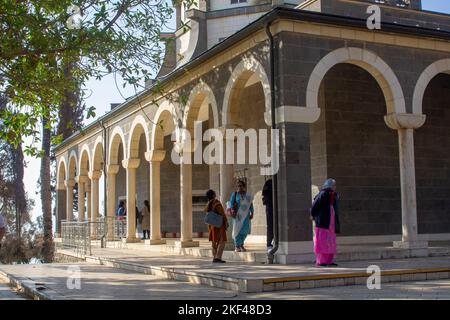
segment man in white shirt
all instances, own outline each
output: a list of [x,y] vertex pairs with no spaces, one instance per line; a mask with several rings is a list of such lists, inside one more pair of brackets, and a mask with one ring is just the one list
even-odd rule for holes
[[[6,232],[6,226],[5,221],[2,215],[0,213],[0,243],[3,238]],[[1,242],[0,245],[1,247]]]

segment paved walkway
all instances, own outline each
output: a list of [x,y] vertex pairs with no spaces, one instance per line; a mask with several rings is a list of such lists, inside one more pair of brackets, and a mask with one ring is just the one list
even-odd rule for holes
[[[217,300],[254,300],[277,299],[287,300],[334,299],[450,299],[450,280],[441,280],[388,284],[382,284],[381,290],[370,290],[363,286],[357,286],[295,290],[249,294],[233,292],[228,290],[208,287],[184,282],[169,280],[162,280],[150,275],[122,270],[86,263],[72,264],[20,265],[9,266],[5,265],[0,266],[0,272],[6,272],[41,289],[40,292],[45,293],[49,299],[79,299],[88,300],[92,299],[119,300],[161,300],[172,299],[189,300],[193,299],[206,300],[212,299]],[[24,299],[2,283],[0,283],[0,299]],[[71,289],[67,286],[68,278],[71,285],[76,284],[67,277],[74,276],[73,269],[74,265],[80,269],[80,289]]]
[[[206,287],[199,285],[170,280],[163,280],[155,276],[86,263],[68,264],[57,264],[23,265],[0,265],[0,271],[24,282],[30,287],[39,288],[39,292],[43,294],[50,299],[81,299],[85,300],[98,299],[148,300],[153,299],[231,299],[236,297],[236,293],[231,291]],[[75,279],[80,275],[79,290]]]
[[228,262],[225,264],[213,264],[209,258],[193,257],[165,254],[142,249],[129,249],[93,248],[92,256],[110,259],[115,261],[145,266],[149,266],[164,267],[168,269],[176,269],[204,274],[217,275],[242,279],[267,279],[285,277],[302,277],[320,275],[327,275],[349,273],[366,273],[368,266],[373,265],[379,266],[381,270],[393,270],[416,269],[435,268],[450,267],[450,256],[438,257],[380,260],[356,261],[339,263],[339,267],[331,267],[323,268],[317,267],[313,264],[293,265],[281,265],[277,264],[273,265],[253,263],[235,262]]
[[354,286],[323,288],[300,290],[292,290],[272,292],[256,294],[247,294],[245,298],[258,299],[300,300],[394,300],[404,299],[423,300],[450,300],[450,280],[435,280],[433,281],[408,282],[383,284],[380,290],[370,290],[365,286]]

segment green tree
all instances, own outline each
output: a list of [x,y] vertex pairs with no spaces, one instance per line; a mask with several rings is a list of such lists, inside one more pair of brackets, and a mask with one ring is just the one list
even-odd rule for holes
[[[79,92],[88,79],[94,78],[99,79],[112,72],[118,72],[128,85],[138,85],[142,79],[148,80],[151,74],[161,66],[164,48],[164,43],[161,39],[161,33],[166,29],[173,14],[173,3],[161,0],[0,0],[0,90],[9,100],[11,107],[0,114],[5,130],[0,133],[0,137],[17,146],[27,136],[39,137],[39,123],[43,117],[47,117],[49,127],[55,128],[63,104],[69,93]],[[23,149],[26,154],[37,155],[40,149],[33,145],[28,145]],[[53,143],[61,141],[62,134],[53,137]],[[184,1],[189,6],[196,1]],[[66,73],[71,68],[70,76]]]

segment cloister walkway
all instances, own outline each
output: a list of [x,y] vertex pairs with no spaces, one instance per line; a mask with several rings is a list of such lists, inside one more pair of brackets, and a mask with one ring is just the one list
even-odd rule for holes
[[[431,257],[421,258],[374,259],[340,262],[338,267],[322,268],[315,267],[312,263],[291,265],[270,265],[259,262],[244,262],[230,261],[225,264],[213,264],[210,258],[178,255],[149,250],[143,245],[134,244],[133,248],[124,249],[110,248],[92,248],[92,255],[79,257],[71,250],[58,249],[58,254],[62,261],[79,260],[152,275],[167,279],[189,282],[219,288],[242,292],[256,292],[324,287],[330,287],[365,284],[370,274],[366,268],[375,264],[380,268],[382,282],[416,281],[436,279],[450,279],[450,245],[446,242],[433,243],[430,252]],[[378,252],[382,247],[378,245],[372,245],[370,250],[366,247],[361,249],[365,252]],[[347,252],[358,252],[361,248],[344,246]]]

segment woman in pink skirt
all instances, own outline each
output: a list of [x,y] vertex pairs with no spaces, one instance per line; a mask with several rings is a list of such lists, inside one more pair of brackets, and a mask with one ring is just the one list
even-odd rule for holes
[[334,262],[334,257],[337,251],[336,248],[336,233],[339,233],[339,225],[338,204],[339,198],[336,189],[336,181],[333,179],[327,179],[321,191],[314,200],[311,212],[311,219],[315,221],[314,236],[314,251],[316,255],[316,265],[321,266],[338,266]]

